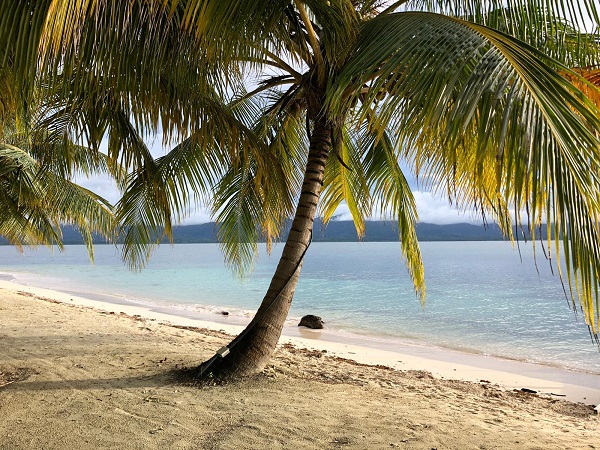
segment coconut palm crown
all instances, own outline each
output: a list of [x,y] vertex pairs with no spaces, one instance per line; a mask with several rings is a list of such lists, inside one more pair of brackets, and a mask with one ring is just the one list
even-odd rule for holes
[[[600,111],[595,100],[599,89],[582,75],[595,72],[600,63],[600,40],[584,25],[600,23],[595,1],[537,0],[419,0],[394,2],[346,0],[197,0],[61,1],[23,2],[3,0],[0,39],[20,81],[15,85],[21,100],[28,98],[32,83],[42,80],[53,87],[47,121],[59,121],[84,134],[93,145],[108,136],[110,161],[119,161],[131,173],[116,215],[124,227],[124,255],[136,266],[149,256],[149,246],[170,230],[172,220],[184,218],[193,199],[212,208],[226,259],[240,271],[252,264],[260,236],[276,241],[289,218],[294,217],[279,265],[259,310],[246,330],[200,369],[204,373],[224,375],[252,373],[266,364],[279,338],[311,237],[314,217],[320,213],[327,222],[343,202],[350,209],[359,238],[365,234],[365,220],[378,210],[397,220],[401,248],[416,291],[425,298],[424,270],[415,231],[416,204],[402,168],[407,166],[423,185],[442,193],[461,208],[476,208],[485,220],[495,220],[507,236],[516,240],[515,223],[536,235],[544,222],[552,232],[541,246],[560,272],[564,263],[574,309],[578,304],[593,335],[599,334],[600,218]],[[159,131],[172,150],[153,160],[143,140]]]

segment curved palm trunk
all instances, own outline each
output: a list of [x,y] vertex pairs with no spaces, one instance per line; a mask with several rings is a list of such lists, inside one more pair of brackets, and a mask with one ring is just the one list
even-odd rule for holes
[[317,119],[314,126],[301,193],[291,228],[278,265],[267,292],[255,316],[246,329],[227,346],[230,352],[223,357],[217,356],[201,365],[198,373],[199,377],[210,375],[219,378],[248,375],[262,370],[272,356],[286,319],[297,283],[304,254],[310,242],[315,214],[323,182],[324,169],[332,143],[331,126],[323,119]]

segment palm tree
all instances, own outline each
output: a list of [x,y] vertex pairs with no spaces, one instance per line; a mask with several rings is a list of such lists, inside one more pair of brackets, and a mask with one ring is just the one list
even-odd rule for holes
[[[265,365],[274,350],[290,306],[317,212],[328,220],[343,201],[350,209],[360,238],[364,233],[364,221],[376,207],[397,219],[402,251],[417,292],[425,298],[424,272],[414,227],[417,217],[414,199],[398,160],[403,160],[430,187],[444,193],[460,207],[474,207],[495,220],[512,240],[514,223],[524,218],[532,235],[546,221],[558,239],[544,250],[564,259],[574,308],[578,299],[591,332],[599,334],[600,218],[600,109],[589,99],[599,91],[569,67],[596,68],[600,62],[598,36],[581,32],[582,14],[600,23],[594,0],[580,0],[576,9],[569,0],[498,1],[426,0],[387,2],[372,0],[263,0],[208,0],[19,2],[6,0],[10,13],[0,25],[0,41],[15,52],[16,67],[24,80],[41,77],[57,87],[66,114],[88,131],[92,143],[107,133],[112,143],[110,157],[123,159],[131,175],[116,215],[125,228],[124,256],[137,265],[149,255],[148,245],[170,230],[171,219],[183,217],[192,197],[212,206],[227,260],[240,272],[252,264],[259,235],[276,241],[288,217],[294,216],[278,267],[255,317],[240,335],[199,368],[199,375],[227,376],[254,373]],[[169,153],[155,160],[148,156],[142,137],[162,129],[165,143],[179,141]],[[14,17],[26,17],[32,40],[14,38]]]
[[[0,103],[2,107],[0,111],[0,234],[19,249],[24,245],[56,245],[63,250],[61,224],[72,224],[78,228],[88,249],[89,256],[93,260],[93,232],[98,233],[106,239],[114,239],[117,230],[112,206],[100,196],[74,183],[72,179],[76,172],[89,174],[108,171],[106,159],[92,153],[68,139],[56,126],[46,127],[41,119],[41,106],[29,104],[27,114],[18,114],[13,87],[14,72],[6,65],[0,75]],[[114,174],[118,180],[120,174],[117,170]]]

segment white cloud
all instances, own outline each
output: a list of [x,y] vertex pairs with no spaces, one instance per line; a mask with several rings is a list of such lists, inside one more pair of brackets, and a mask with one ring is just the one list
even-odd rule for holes
[[211,221],[211,215],[209,210],[200,206],[199,205],[196,209],[189,213],[188,215],[181,224],[184,225],[201,224],[206,223]]
[[[413,191],[414,195],[420,222],[439,224],[470,223],[474,223],[481,224],[481,219],[472,211],[461,211],[451,204],[445,199],[435,195],[431,192]],[[336,220],[353,220],[346,203],[342,203],[336,211]],[[370,219],[375,220],[386,219],[390,218],[389,214],[383,214],[381,211],[375,210]]]
[[336,209],[335,216],[335,220],[340,221],[347,221],[352,220],[352,217],[348,207],[345,203],[343,203]]
[[417,207],[418,214],[420,222],[439,224],[470,223],[482,223],[473,211],[464,212],[459,210],[454,206],[449,204],[447,200],[439,197],[430,192],[413,191]]
[[113,180],[106,176],[95,175],[88,178],[82,177],[76,177],[74,181],[83,187],[103,197],[112,204],[115,204],[121,197],[119,190]]

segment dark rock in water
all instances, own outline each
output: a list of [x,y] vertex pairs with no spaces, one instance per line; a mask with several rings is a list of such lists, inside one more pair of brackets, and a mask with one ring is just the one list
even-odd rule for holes
[[229,315],[229,312],[227,311],[222,311],[221,314],[225,316]]
[[323,329],[324,322],[323,321],[321,317],[313,315],[307,315],[303,317],[302,317],[300,322],[297,326],[302,326],[313,329]]

